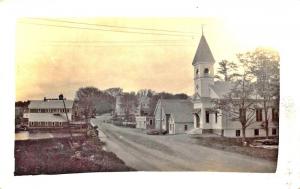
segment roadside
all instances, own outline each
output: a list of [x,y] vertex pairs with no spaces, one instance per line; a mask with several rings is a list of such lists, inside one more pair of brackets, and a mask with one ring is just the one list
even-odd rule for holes
[[184,134],[178,135],[149,135],[145,134],[145,130],[135,129],[115,126],[111,124],[103,122],[95,118],[93,121],[98,127],[99,135],[102,131],[106,141],[105,146],[107,150],[113,152],[129,166],[140,171],[207,171],[246,172],[276,172],[276,161],[272,161],[243,154],[228,151],[221,149],[216,149],[209,147],[199,145],[198,141]]
[[[241,143],[241,139],[229,138],[228,138],[217,136],[213,137],[197,137],[193,138],[195,143],[200,145],[203,146],[215,149],[242,154],[257,158],[259,158],[276,162],[278,157],[278,149],[272,149],[256,148],[248,146],[242,146]],[[247,140],[251,143],[254,139],[249,139]]]
[[74,137],[72,143],[70,142],[70,138],[53,138],[33,140],[29,140],[15,141],[15,175],[28,175],[51,174],[81,173],[88,172],[104,172],[127,171],[133,171],[135,170],[125,165],[126,164],[112,152],[108,152],[103,149],[104,143],[101,141],[93,137],[88,137],[82,136],[80,137]]

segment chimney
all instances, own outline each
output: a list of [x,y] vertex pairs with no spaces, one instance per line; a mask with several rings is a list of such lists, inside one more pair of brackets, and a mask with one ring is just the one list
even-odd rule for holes
[[64,100],[63,94],[60,94],[59,96],[59,100]]

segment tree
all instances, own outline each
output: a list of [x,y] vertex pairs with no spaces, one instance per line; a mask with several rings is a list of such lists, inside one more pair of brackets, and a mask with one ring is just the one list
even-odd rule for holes
[[83,88],[79,88],[76,93],[75,96],[75,98],[78,102],[78,104],[81,110],[81,112],[85,117],[88,122],[88,118],[92,117],[92,116],[95,112],[95,107],[94,103],[96,98],[99,94],[100,93],[98,89],[95,87],[85,87]]
[[264,118],[262,126],[263,126],[266,132],[266,137],[269,138],[269,121],[270,117],[268,111],[271,107],[275,107],[279,108],[279,92],[280,88],[279,81],[279,56],[278,52],[273,50],[262,48],[258,48],[253,51],[238,55],[240,60],[249,65],[251,73],[255,78],[255,82],[254,86],[257,93],[261,101],[264,114]]
[[122,88],[116,87],[114,88],[110,88],[105,90],[105,92],[114,97],[114,98],[118,95],[122,94],[123,90]]
[[221,111],[220,115],[224,116],[234,121],[239,121],[241,125],[242,133],[242,142],[246,142],[246,128],[253,124],[255,121],[255,99],[253,99],[253,82],[252,84],[253,77],[246,62],[240,61],[239,67],[241,72],[237,78],[232,83],[232,87],[229,93],[225,95],[222,99],[213,100],[214,106],[215,111]]
[[237,74],[238,67],[236,63],[230,62],[226,60],[221,60],[223,61],[219,62],[219,67],[217,71],[217,73],[215,77],[220,80],[226,81],[230,81],[235,80],[233,79],[239,76],[238,72]]
[[138,102],[137,98],[134,92],[129,92],[131,93],[123,93],[121,99],[121,108],[124,109],[125,116],[125,120],[130,120],[137,106]]

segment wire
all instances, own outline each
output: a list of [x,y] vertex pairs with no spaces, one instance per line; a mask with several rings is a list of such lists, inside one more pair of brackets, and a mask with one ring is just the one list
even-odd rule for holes
[[36,25],[45,26],[56,27],[61,28],[76,29],[93,30],[103,31],[112,32],[128,33],[133,34],[131,33],[138,34],[155,35],[173,36],[182,37],[196,37],[195,35],[191,35],[175,34],[157,33],[140,32],[130,31],[113,30],[109,29],[91,28],[86,27],[70,26],[62,25],[48,24],[36,23],[20,21],[17,23],[26,24]]
[[44,43],[88,43],[86,44],[93,43],[110,43],[114,44],[121,43],[188,43],[193,42],[195,41],[189,40],[141,40],[123,41],[115,41],[117,40],[111,41],[102,41],[96,40],[94,41],[41,41]]
[[56,22],[68,23],[75,24],[85,25],[94,26],[108,27],[117,28],[129,29],[138,30],[155,31],[162,32],[166,32],[188,34],[192,34],[201,35],[201,33],[193,32],[182,31],[174,30],[159,29],[147,28],[136,27],[120,26],[107,25],[101,24],[94,24],[90,23],[78,22],[66,20],[55,19],[39,18],[28,18],[31,19],[42,20]]

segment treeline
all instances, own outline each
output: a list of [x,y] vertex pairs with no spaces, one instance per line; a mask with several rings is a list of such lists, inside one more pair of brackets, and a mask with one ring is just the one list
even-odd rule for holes
[[92,115],[100,115],[105,113],[109,113],[115,110],[116,97],[119,95],[123,95],[123,101],[129,101],[134,103],[134,105],[138,105],[139,99],[142,97],[148,97],[150,102],[150,112],[153,113],[157,102],[160,98],[167,99],[186,99],[190,97],[186,94],[182,93],[176,94],[165,92],[160,92],[158,93],[150,89],[142,89],[136,92],[123,92],[123,89],[118,87],[102,90],[95,87],[90,86],[86,87],[79,88],[76,92],[75,96],[75,100],[84,115],[88,117]]

